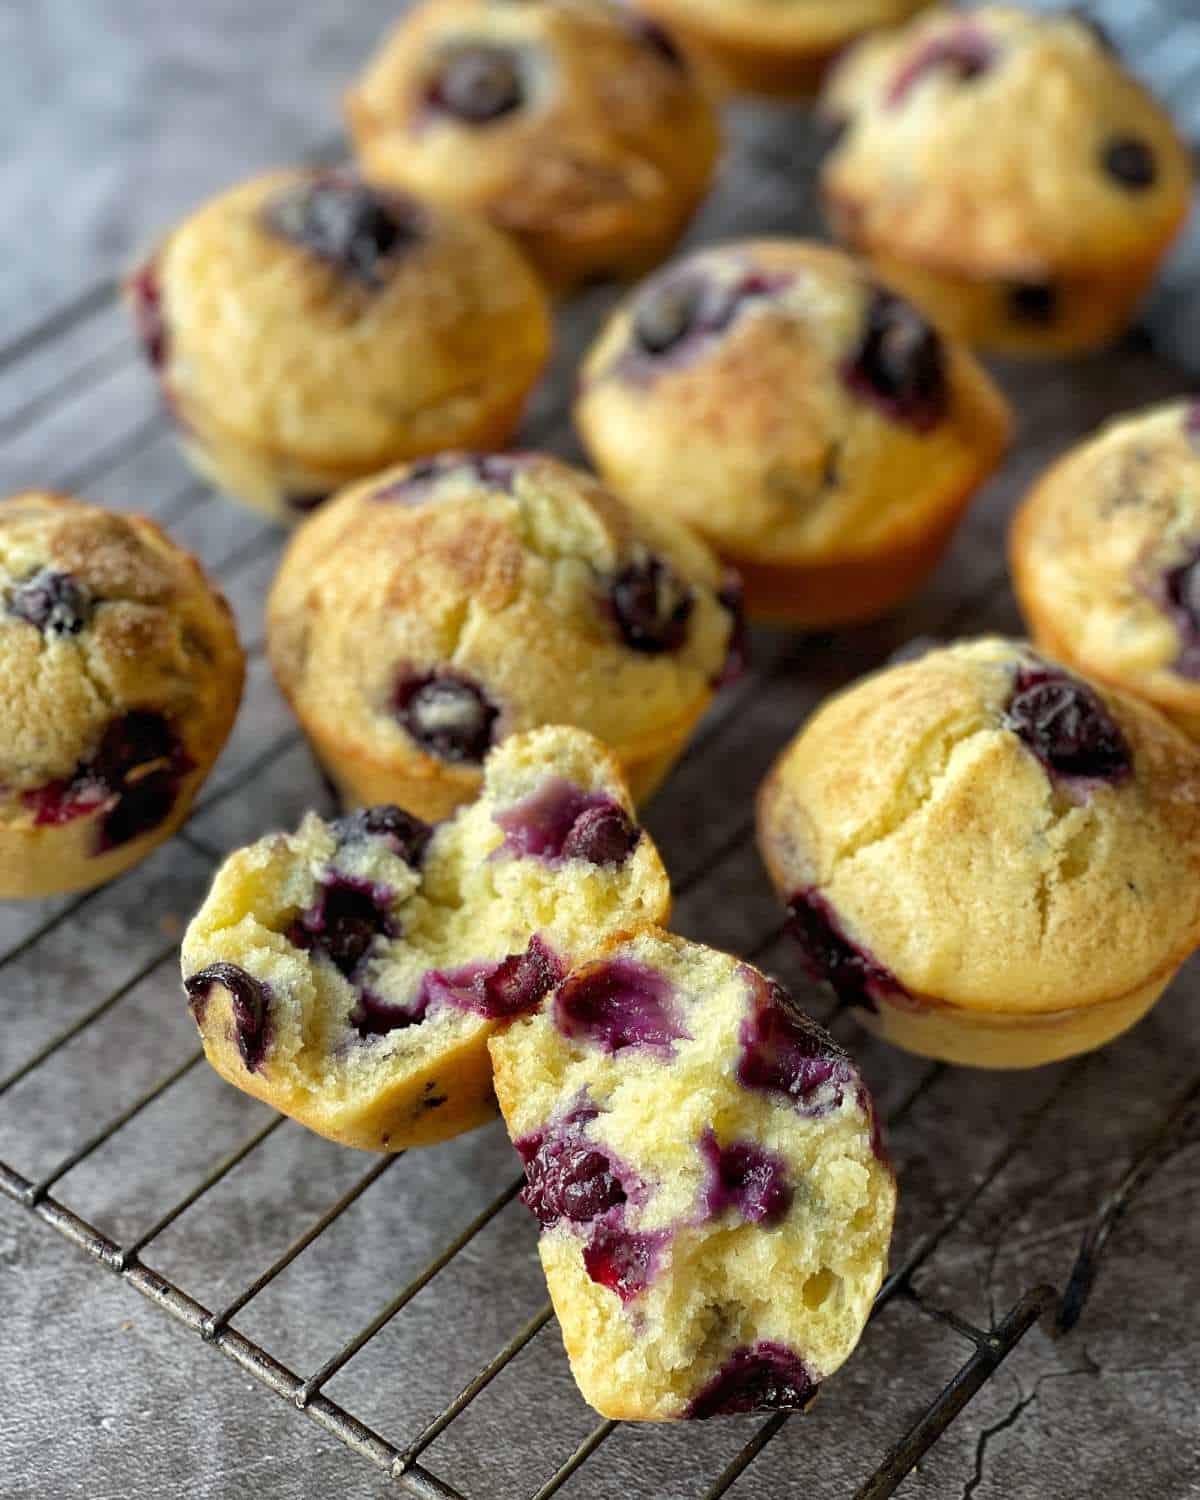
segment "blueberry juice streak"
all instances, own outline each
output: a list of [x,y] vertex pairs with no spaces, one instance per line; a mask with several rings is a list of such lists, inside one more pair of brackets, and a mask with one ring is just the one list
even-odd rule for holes
[[184,982],[193,1016],[198,1026],[202,1027],[210,991],[214,983],[223,986],[230,995],[235,1037],[240,1054],[249,1072],[259,1071],[270,1042],[270,1013],[271,993],[269,987],[249,974],[239,966],[228,962],[219,962],[200,970]]
[[589,792],[561,778],[551,778],[530,796],[495,816],[496,822],[507,835],[499,852],[556,863],[564,858],[580,858],[597,865],[618,865],[624,863],[640,840],[641,831],[619,805],[603,793]]
[[611,1055],[631,1047],[649,1048],[670,1055],[674,1042],[689,1037],[678,1014],[673,987],[664,976],[630,958],[600,961],[576,971],[556,991],[553,1002],[553,1019],[559,1031],[569,1039],[586,1042]]
[[562,961],[536,933],[523,953],[511,955],[498,963],[476,962],[451,971],[429,971],[422,980],[417,1003],[423,1016],[431,1007],[443,1006],[471,1012],[490,1020],[503,1020],[535,1010],[545,997],[561,980],[565,971]]

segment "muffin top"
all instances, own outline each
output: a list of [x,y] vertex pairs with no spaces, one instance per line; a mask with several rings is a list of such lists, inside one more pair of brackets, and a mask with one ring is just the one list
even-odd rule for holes
[[362,810],[329,823],[310,813],[295,834],[274,833],[229,856],[183,940],[182,967],[197,1022],[205,1026],[213,985],[223,985],[233,997],[233,1059],[252,1074],[268,1066],[277,1083],[312,1092],[321,1110],[334,1111],[358,1090],[385,1090],[401,1066],[419,1065],[540,1001],[575,957],[589,954],[608,933],[667,916],[671,891],[657,850],[635,821],[629,796],[613,759],[595,739],[577,730],[555,726],[511,738],[489,758],[482,795],[433,829],[395,806]]
[[896,32],[866,39],[837,67],[821,106],[840,133],[823,169],[823,189],[834,216],[854,242],[904,255],[933,268],[1035,280],[1049,268],[1101,266],[1152,255],[1172,236],[1186,214],[1192,179],[1190,157],[1167,115],[1124,68],[1103,33],[1079,16],[1045,16],[1006,6],[984,6],[967,14],[942,9]]
[[557,234],[574,239],[603,239],[625,226],[632,205],[650,206],[677,193],[691,197],[706,183],[718,145],[718,129],[711,103],[666,35],[613,0],[429,0],[406,15],[346,101],[368,173],[404,182],[415,190],[485,207],[494,222],[521,235]]
[[1049,1012],[1121,997],[1174,970],[1200,939],[1200,753],[1156,711],[1123,694],[1092,686],[1020,643],[991,638],[947,647],[869,677],[823,707],[778,760],[760,796],[760,842],[775,885],[794,904],[796,934],[841,991],[938,1000],[982,1011]]
[[516,399],[530,386],[549,348],[548,312],[540,286],[518,250],[485,223],[393,193],[372,190],[344,171],[312,168],[276,172],[253,179],[213,199],[169,235],[127,288],[144,343],[179,417],[250,444],[276,449],[324,471],[354,473],[395,460],[398,452],[426,453],[441,446],[445,430],[461,430],[478,408]]
[[208,764],[232,721],[241,692],[244,662],[228,606],[192,557],[175,546],[155,524],[137,515],[115,514],[61,495],[27,491],[0,503],[0,670],[5,709],[0,728],[0,803],[5,821],[53,825],[105,808],[110,846],[136,834],[133,804],[164,792],[164,775],[174,784],[197,764]]
[[739,556],[770,560],[867,553],[921,531],[950,498],[957,499],[999,455],[1007,438],[1008,416],[1003,399],[968,350],[930,325],[911,303],[873,281],[865,267],[841,252],[802,241],[742,241],[694,253],[650,277],[615,314],[586,359],[576,415],[589,448],[618,488],[642,496],[652,484],[670,496],[670,508]]
[[701,28],[705,34],[739,43],[785,48],[830,47],[873,27],[896,24],[928,4],[930,0],[823,0],[812,0],[803,4],[780,4],[778,0],[633,0],[639,8],[668,20]]
[[[853,1349],[882,1278],[895,1203],[895,1183],[883,1152],[871,1097],[848,1056],[777,985],[738,959],[654,928],[613,939],[591,963],[575,968],[540,1008],[490,1040],[498,1096],[527,1176],[522,1198],[544,1226],[540,1247],[576,1373],[588,1396],[607,1412],[644,1418],[705,1417],[768,1406],[801,1406]],[[769,1399],[770,1380],[734,1377],[753,1373],[791,1385],[791,1399]]]
[[723,572],[708,549],[677,524],[633,514],[589,476],[545,456],[521,454],[492,456],[451,455],[386,472],[342,494],[300,530],[285,555],[269,605],[270,654],[278,679],[302,715],[333,726],[348,752],[375,758],[424,756],[433,768],[477,766],[491,743],[515,731],[555,722],[580,725],[621,750],[652,742],[688,718],[722,673],[735,636],[735,610],[722,594]]
[[1033,490],[1016,520],[1013,532],[1013,561],[1022,605],[1043,634],[1055,639],[1089,672],[1136,681],[1161,705],[1195,706],[1200,697],[1200,408],[1182,400],[1117,420],[1057,462]]

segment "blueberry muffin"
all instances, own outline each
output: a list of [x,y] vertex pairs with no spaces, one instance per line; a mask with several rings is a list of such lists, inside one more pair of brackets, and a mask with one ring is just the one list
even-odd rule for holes
[[138,862],[180,826],[235,721],[245,664],[229,608],[194,560],[145,517],[115,514],[62,495],[28,491],[0,502],[0,678],[5,706],[0,732],[0,899],[38,897],[100,885]]
[[434,829],[393,806],[372,807],[327,824],[311,813],[294,835],[271,835],[228,858],[182,943],[185,986],[209,1061],[225,1079],[334,1141],[364,1149],[390,1151],[444,1140],[482,1123],[496,1112],[486,1040],[497,1025],[539,1004],[575,962],[629,924],[666,919],[670,889],[656,849],[637,823],[615,763],[599,743],[578,730],[549,727],[509,739],[489,757],[480,798]]
[[1079,16],[1033,14],[1010,6],[985,6],[968,14],[943,9],[899,31],[860,43],[832,76],[821,105],[836,140],[823,168],[822,189],[830,222],[843,241],[870,256],[884,275],[961,336],[992,349],[1031,354],[1064,353],[1104,345],[1123,329],[1188,213],[1192,176],[1190,156],[1167,115],[1125,69],[1102,33]]
[[477,794],[486,749],[511,733],[547,723],[573,723],[599,736],[613,748],[638,801],[648,796],[676,759],[738,646],[737,598],[707,548],[675,523],[636,516],[588,476],[547,457],[454,455],[388,472],[344,494],[301,528],[285,555],[268,606],[268,647],[276,677],[334,782],[351,804],[394,802],[431,821]]
[[1060,459],[1038,482],[1015,517],[1010,539],[1012,573],[1022,612],[1036,641],[1057,658],[1101,680],[1148,699],[1195,738],[1200,738],[1200,406],[1178,401],[1116,421]]
[[574,1374],[586,1401],[609,1418],[660,1421],[805,1406],[857,1344],[885,1270],[896,1195],[870,1096],[847,1055],[774,983],[738,959],[648,928],[614,942],[563,980],[542,1006],[490,1040],[497,1096],[526,1172],[522,1199],[541,1222],[540,1254]]
[[831,59],[844,47],[872,28],[901,23],[930,0],[659,0],[634,0],[637,9],[667,26],[711,67],[722,81],[734,89],[771,94],[807,93],[817,86]]
[[820,626],[876,616],[915,590],[939,559],[972,492],[997,464],[1008,439],[1005,401],[966,350],[944,336],[915,309],[841,252],[801,241],[744,241],[697,252],[655,274],[617,311],[586,359],[574,417],[590,456],[617,492],[648,513],[669,512],[697,528],[742,574],[751,615],[794,624]]
[[480,212],[519,240],[547,278],[560,287],[601,275],[636,273],[659,260],[673,244],[709,184],[720,145],[714,108],[686,62],[662,31],[611,0],[427,0],[407,14],[347,98],[347,116],[363,171],[372,181]]
[[459,444],[500,445],[510,434],[549,351],[547,301],[534,274],[513,244],[479,220],[367,187],[343,170],[308,169],[277,172],[254,179],[214,199],[174,230],[127,283],[127,296],[142,342],[178,426],[184,452],[207,479],[278,520],[295,523],[333,490],[388,465]]
[[792,929],[813,979],[826,981],[869,1029],[915,1053],[982,1067],[1032,1066],[1095,1048],[1132,1025],[1148,1010],[1200,940],[1200,751],[1154,709],[1122,693],[1094,685],[1023,644],[991,638],[936,650],[867,678],[823,707],[778,759],[759,796],[759,842],[770,876],[790,908]]

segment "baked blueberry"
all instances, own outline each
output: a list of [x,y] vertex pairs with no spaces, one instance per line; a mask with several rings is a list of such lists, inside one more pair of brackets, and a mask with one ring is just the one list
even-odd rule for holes
[[1018,669],[1007,709],[1007,723],[1049,771],[1064,777],[1117,781],[1132,772],[1132,753],[1129,743],[1095,691],[1080,680],[1054,667],[1037,665]]
[[460,674],[447,671],[428,675],[405,675],[396,686],[393,702],[396,716],[408,734],[427,752],[449,762],[480,764],[493,742],[494,726],[500,712],[488,699],[480,685]]
[[649,655],[678,650],[686,640],[688,624],[695,602],[693,589],[662,558],[646,556],[628,564],[618,572],[611,584],[610,595],[614,616],[623,638],[632,649]]
[[1153,150],[1146,142],[1136,137],[1118,137],[1105,144],[1102,156],[1104,168],[1110,177],[1132,192],[1140,192],[1152,187],[1157,179],[1157,165]]
[[901,997],[904,991],[896,979],[868,953],[848,939],[828,902],[816,890],[796,892],[789,903],[788,931],[797,941],[806,970],[814,982],[828,984],[843,1005],[876,1009],[879,1001],[888,997]]
[[206,1004],[213,985],[221,985],[230,995],[238,1050],[248,1071],[255,1072],[261,1068],[271,1038],[270,1017],[271,995],[269,988],[254,978],[238,965],[226,962],[218,962],[194,973],[184,981],[193,1015],[198,1025],[202,1023]]
[[56,636],[78,635],[91,618],[92,598],[72,575],[49,568],[42,568],[17,582],[8,591],[6,606],[9,614],[26,621],[47,635]]
[[275,232],[305,248],[343,273],[374,289],[384,285],[386,264],[418,237],[419,216],[415,207],[394,197],[385,197],[354,177],[331,175],[302,182],[288,189],[268,206],[268,221]]
[[851,388],[872,400],[885,414],[920,431],[930,431],[945,415],[948,397],[944,348],[939,334],[910,302],[883,288],[875,288],[871,297],[860,342],[844,367],[844,377]]
[[519,109],[526,100],[522,66],[518,54],[506,47],[484,43],[457,46],[447,51],[429,91],[430,104],[472,125],[488,124]]
[[767,1342],[761,1342],[752,1346],[738,1349],[712,1380],[693,1401],[687,1414],[691,1419],[702,1419],[743,1413],[804,1409],[816,1396],[818,1387],[801,1359],[785,1347]]

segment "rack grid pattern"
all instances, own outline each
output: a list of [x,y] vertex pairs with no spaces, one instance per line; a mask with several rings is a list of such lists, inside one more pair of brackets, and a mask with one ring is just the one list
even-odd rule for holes
[[[261,598],[280,549],[279,533],[187,479],[168,452],[168,428],[115,305],[115,288],[104,282],[0,349],[0,443],[51,486],[146,510],[196,549],[235,602],[251,663],[252,726],[236,737],[176,846],[209,869],[245,833],[243,814],[264,799],[263,786],[292,784],[302,736],[272,708],[262,657]],[[178,1222],[183,1231],[210,1211],[211,1195],[291,1123],[271,1117],[215,1159],[134,1232],[115,1237],[73,1204],[63,1179],[86,1186],[87,1168],[202,1064],[194,1046],[41,1168],[23,1168],[0,1160],[0,1194],[66,1238],[407,1491],[423,1500],[469,1500],[435,1471],[428,1451],[534,1340],[553,1336],[551,1307],[543,1304],[494,1353],[480,1347],[478,1372],[417,1432],[388,1437],[326,1394],[326,1386],[445,1272],[512,1202],[521,1182],[513,1178],[316,1367],[299,1372],[237,1326],[244,1312],[367,1195],[403,1190],[404,1155],[374,1160],[236,1293],[211,1307],[154,1264],[157,1241]],[[723,888],[754,857],[748,801],[732,798],[711,830],[695,833],[696,789],[714,780],[753,738],[778,745],[808,705],[917,631],[944,636],[1011,621],[999,536],[1013,489],[1046,452],[1120,404],[1102,379],[1085,399],[1036,374],[1023,378],[1020,400],[1027,419],[1028,465],[973,513],[949,578],[899,622],[836,643],[759,637],[756,670],[714,708],[678,772],[679,801],[672,811],[670,787],[650,818],[673,872],[682,924],[704,931]],[[1065,1296],[1046,1283],[1031,1284],[1008,1311],[987,1321],[931,1304],[915,1283],[995,1183],[1030,1150],[1039,1130],[1082,1078],[1087,1059],[1062,1067],[1052,1088],[989,1146],[988,1160],[902,1248],[873,1311],[882,1338],[903,1338],[888,1322],[891,1307],[904,1303],[963,1354],[961,1365],[852,1492],[860,1500],[889,1496],[1038,1322],[1065,1334],[1079,1321],[1114,1230],[1134,1199],[1177,1152],[1200,1138],[1200,1076],[1167,1100],[1153,1128],[1130,1137],[1123,1174],[1093,1206],[1074,1267],[1064,1266]],[[780,183],[812,178],[812,141],[750,114],[736,128],[737,192],[698,226],[700,240],[737,227],[804,230],[808,223],[779,223]],[[147,982],[174,994],[178,934],[163,934],[148,947],[132,945],[128,971],[89,1003],[82,988],[66,997],[74,1017],[0,1074],[0,1106],[110,1018]],[[36,974],[43,955],[103,897],[97,892],[0,914],[0,996],[13,976]],[[611,295],[598,290],[568,310],[558,369],[533,407],[522,441],[571,452],[562,405],[563,377]],[[706,1485],[704,1500],[729,1493],[789,1422],[805,1419],[782,1413],[748,1424],[751,1435]],[[787,967],[781,924],[760,900],[742,920],[736,945],[750,960]],[[597,1458],[618,1424],[597,1423],[531,1495],[546,1500]],[[1135,339],[1119,356],[1146,399],[1178,389],[1180,378]],[[926,1063],[912,1066],[886,1117],[893,1132],[952,1070]],[[316,784],[310,768],[299,776],[307,790]],[[47,454],[72,453],[59,468]]]

